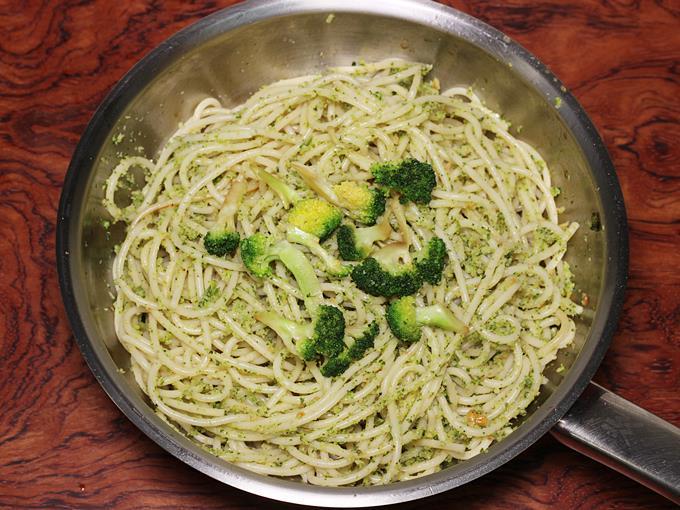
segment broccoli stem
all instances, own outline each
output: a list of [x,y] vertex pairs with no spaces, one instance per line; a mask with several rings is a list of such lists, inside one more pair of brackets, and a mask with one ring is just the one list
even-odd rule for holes
[[243,180],[239,179],[232,182],[230,189],[225,197],[223,206],[218,214],[217,223],[217,230],[225,229],[229,231],[236,231],[235,218],[246,190],[246,184]]
[[277,193],[283,202],[285,207],[287,208],[301,199],[300,195],[293,189],[276,177],[270,174],[263,169],[259,169],[257,173],[259,179],[263,181]]
[[320,196],[335,206],[339,206],[338,197],[329,185],[313,170],[307,166],[293,161],[292,165],[300,176],[308,186]]
[[310,338],[313,334],[313,326],[311,322],[302,324],[283,317],[278,313],[271,311],[265,311],[255,313],[255,319],[272,329],[285,340],[290,341],[298,341],[306,338]]
[[398,225],[398,229],[401,234],[401,241],[408,246],[410,246],[412,242],[412,232],[405,215],[404,209],[397,197],[390,199],[390,209],[394,215]]
[[408,244],[400,242],[396,242],[384,246],[378,250],[373,254],[373,258],[377,259],[381,263],[389,269],[396,269],[400,263],[411,263],[411,258],[409,253]]
[[436,304],[424,307],[416,307],[415,312],[415,316],[417,324],[432,326],[449,331],[463,332],[467,329],[464,323],[457,318],[451,311],[440,304]]
[[272,245],[270,240],[262,234],[255,234],[241,241],[240,248],[241,258],[245,266],[250,273],[260,278],[271,276],[272,272],[270,267],[271,261],[280,260],[293,275],[297,282],[306,306],[311,313],[316,311],[318,303],[322,298],[321,287],[312,265],[303,252],[287,241],[283,240]]
[[315,315],[319,302],[322,297],[321,287],[312,265],[302,252],[286,241],[281,241],[276,248],[276,252],[280,260],[293,275],[298,284],[300,290],[302,294],[305,305],[310,314]]
[[287,234],[287,240],[293,243],[299,244],[306,247],[315,255],[322,260],[329,273],[335,276],[346,276],[349,272],[350,268],[345,266],[337,259],[330,254],[320,245],[319,238],[296,227],[292,227]]
[[374,242],[385,240],[389,238],[392,232],[392,228],[387,216],[384,216],[380,222],[373,226],[358,229],[357,236],[362,243],[371,244],[376,243]]
[[386,312],[386,319],[392,333],[400,340],[407,343],[417,342],[422,336],[422,326],[429,326],[464,334],[468,331],[467,327],[447,308],[439,304],[422,307],[417,307],[414,296],[405,296],[390,303]]

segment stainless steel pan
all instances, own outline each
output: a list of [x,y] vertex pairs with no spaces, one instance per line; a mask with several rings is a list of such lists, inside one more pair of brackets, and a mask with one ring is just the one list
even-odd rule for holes
[[[244,490],[280,500],[312,505],[347,507],[387,504],[417,499],[464,484],[504,464],[551,429],[560,440],[632,476],[676,501],[680,498],[679,434],[678,429],[589,382],[605,353],[617,323],[625,287],[628,250],[625,210],[615,172],[597,132],[577,102],[542,63],[502,33],[465,14],[424,0],[253,0],[210,16],[170,38],[136,65],[119,83],[100,106],[83,135],[66,176],[58,217],[57,255],[63,299],[79,346],[98,381],[118,407],[148,436],[179,459],[214,478]],[[203,451],[158,418],[125,369],[129,366],[128,355],[116,341],[112,323],[110,267],[114,245],[124,237],[123,225],[114,225],[109,236],[103,228],[102,185],[120,154],[133,152],[138,146],[151,156],[202,98],[215,94],[228,104],[239,103],[263,84],[363,58],[369,61],[395,56],[432,63],[443,85],[471,84],[493,109],[502,112],[516,127],[522,126],[521,137],[536,146],[546,158],[563,193],[564,218],[582,224],[568,252],[579,291],[590,296],[590,305],[577,324],[577,342],[553,364],[567,367],[561,374],[549,367],[549,382],[516,431],[481,455],[418,480],[384,486],[330,489],[257,475],[231,465]],[[593,214],[601,219],[602,229],[588,228]],[[125,135],[119,146],[112,141],[117,134]]]

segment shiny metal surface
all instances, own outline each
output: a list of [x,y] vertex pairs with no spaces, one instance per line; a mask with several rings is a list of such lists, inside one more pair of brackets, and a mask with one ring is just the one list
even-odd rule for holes
[[[252,0],[209,17],[173,36],[136,65],[109,94],[88,126],[75,153],[65,181],[58,218],[57,255],[63,297],[79,347],[97,379],[114,402],[147,435],[172,454],[206,474],[241,489],[276,499],[311,505],[349,507],[395,503],[420,498],[464,484],[505,463],[547,432],[577,399],[600,364],[615,328],[623,298],[628,252],[625,213],[618,182],[604,146],[582,108],[542,63],[500,32],[467,15],[425,0]],[[376,487],[330,489],[256,475],[209,455],[166,425],[154,413],[129,374],[120,372],[128,368],[128,355],[117,342],[112,326],[110,266],[114,246],[123,239],[124,225],[113,225],[110,237],[103,229],[102,185],[120,154],[139,151],[153,157],[162,143],[203,97],[216,94],[225,104],[237,104],[263,84],[363,58],[368,61],[389,57],[399,57],[431,63],[444,88],[460,84],[473,86],[491,108],[502,112],[521,132],[521,138],[536,146],[551,166],[556,183],[564,190],[558,204],[567,208],[562,218],[582,223],[567,255],[576,276],[576,288],[589,295],[591,306],[578,322],[575,346],[548,369],[549,384],[517,430],[483,454],[438,473],[417,480]],[[600,216],[604,229],[595,231],[587,227],[593,212]],[[119,146],[112,142],[113,135],[125,135]],[[559,375],[554,368],[562,363],[568,368]],[[331,23],[325,22],[329,13],[336,14]]]
[[656,491],[680,505],[680,429],[592,382],[573,406],[557,423],[551,432],[556,438],[568,446],[630,477]]

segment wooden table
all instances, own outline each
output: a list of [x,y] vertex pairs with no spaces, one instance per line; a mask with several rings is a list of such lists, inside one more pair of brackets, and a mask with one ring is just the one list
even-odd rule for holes
[[[239,509],[269,507],[267,501],[220,484],[177,461],[144,436],[118,411],[93,378],[74,342],[60,298],[55,267],[55,217],[62,182],[69,160],[87,121],[106,93],[137,60],[175,31],[228,4],[229,0],[200,1],[102,0],[0,0],[0,368],[0,506],[34,508],[190,507]],[[551,67],[588,111],[611,152],[624,192],[629,215],[631,250],[629,287],[623,317],[612,346],[595,380],[674,424],[680,424],[680,134],[680,4],[676,1],[580,0],[576,2],[511,0],[450,2],[511,35]],[[666,500],[620,475],[572,452],[547,435],[522,455],[491,474],[460,489],[400,508],[648,508],[671,508]]]

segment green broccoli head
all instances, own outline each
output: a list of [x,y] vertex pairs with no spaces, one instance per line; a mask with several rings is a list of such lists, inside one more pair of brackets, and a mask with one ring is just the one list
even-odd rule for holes
[[340,210],[331,204],[320,198],[312,198],[299,201],[294,205],[289,214],[288,219],[289,223],[303,231],[318,237],[321,242],[327,239],[341,223],[342,218],[342,214]]
[[325,377],[335,377],[342,374],[350,367],[351,361],[345,356],[337,356],[327,360],[320,368],[321,374]]
[[297,341],[295,344],[298,354],[305,361],[311,361],[318,357],[318,353],[316,347],[316,343],[314,339],[310,337],[308,337]]
[[422,326],[430,326],[463,334],[467,333],[467,328],[451,311],[439,304],[423,307],[417,307],[413,296],[406,296],[391,302],[387,309],[386,318],[391,331],[399,340],[409,343],[418,341],[422,333]]
[[265,277],[271,275],[270,263],[277,258],[271,242],[268,237],[260,233],[257,233],[242,240],[240,245],[242,261],[250,273],[258,277]]
[[419,271],[411,264],[400,263],[409,257],[408,245],[401,243],[393,243],[382,248],[353,268],[351,275],[352,279],[359,289],[371,295],[389,297],[402,296],[416,293],[422,285],[423,281]]
[[434,285],[439,284],[448,257],[445,243],[442,239],[435,237],[430,240],[420,256],[415,260],[414,264],[424,281]]
[[355,361],[363,357],[366,351],[373,348],[375,339],[379,332],[379,327],[377,321],[374,321],[369,324],[360,337],[356,338],[352,345],[347,348],[347,355],[351,361]]
[[386,195],[382,190],[375,188],[370,188],[368,185],[354,181],[345,181],[335,185],[332,188],[337,198],[339,205],[347,210],[350,216],[354,219],[369,226],[374,225],[379,217],[384,213],[386,204]]
[[397,296],[403,296],[416,293],[422,285],[422,279],[418,271],[414,269],[411,265],[406,265],[399,269],[388,269],[378,260],[372,257],[368,257],[359,264],[354,267],[351,274],[351,278],[358,288],[367,293],[374,296],[392,297]]
[[339,226],[336,233],[337,244],[340,256],[343,260],[352,261],[356,261],[365,258],[368,254],[367,250],[363,249],[357,245],[355,233],[356,229],[352,226],[345,224]]
[[338,229],[336,235],[338,248],[340,255],[343,260],[349,260],[353,261],[360,260],[368,256],[372,249],[375,242],[388,239],[392,231],[391,227],[388,220],[385,217],[381,222],[373,226],[357,229],[349,225],[341,225]]
[[369,349],[373,348],[375,338],[379,332],[379,328],[377,322],[373,321],[364,331],[360,337],[355,339],[353,343],[339,354],[328,359],[320,369],[321,373],[326,377],[335,377],[345,372],[352,362],[361,359]]
[[344,342],[345,320],[342,312],[338,307],[327,305],[319,306],[317,315],[314,322],[314,336],[317,352],[322,355],[329,357],[338,355],[345,347]]
[[393,302],[388,306],[386,314],[387,322],[391,330],[396,337],[401,340],[409,343],[414,342],[419,340],[421,335],[421,327],[416,321],[415,297],[411,296],[405,296]]
[[414,294],[418,291],[424,282],[435,284],[440,281],[447,256],[445,244],[438,238],[433,238],[412,264],[400,264],[398,260],[407,258],[409,248],[399,242],[379,249],[372,257],[367,258],[353,268],[351,275],[352,279],[359,289],[371,295],[387,297],[399,297]]
[[375,164],[371,167],[371,171],[374,176],[377,183],[397,191],[401,196],[400,201],[403,203],[412,202],[420,204],[426,204],[430,202],[431,198],[431,194],[436,184],[436,177],[433,169],[431,165],[412,158],[413,159],[407,159],[399,163],[383,163]]
[[212,231],[207,233],[204,238],[204,246],[208,254],[218,257],[233,256],[239,246],[240,240],[240,236],[238,232],[232,231],[222,230],[220,231]]

